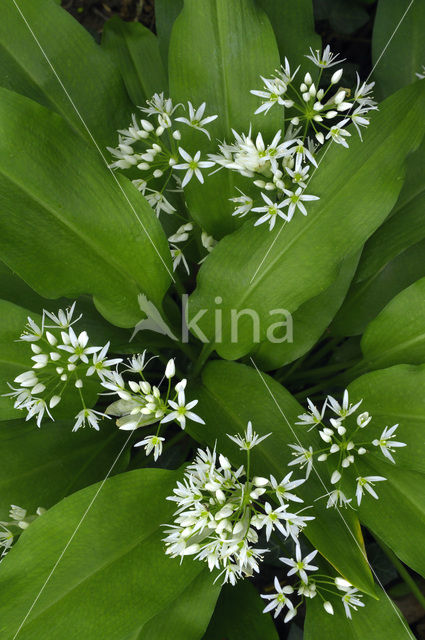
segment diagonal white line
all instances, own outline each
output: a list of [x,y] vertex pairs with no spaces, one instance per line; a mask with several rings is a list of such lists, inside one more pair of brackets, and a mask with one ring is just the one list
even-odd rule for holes
[[130,434],[114,460],[107,474],[101,483],[82,516],[76,527],[59,556],[38,593],[12,639],[15,640],[20,632],[25,623],[32,611],[47,585],[61,561],[64,555],[71,544],[86,517],[93,505],[104,485],[106,481],[109,477],[118,460],[126,447],[133,433],[131,431]]
[[[362,555],[365,559],[375,579],[378,583],[394,610],[397,616],[405,628],[409,638],[411,640],[412,636],[411,632],[403,617],[390,597],[387,593],[381,581],[370,563],[364,550],[356,538],[338,505],[335,505],[337,512]],[[289,421],[266,381],[262,372],[258,368],[252,357],[250,355],[250,359],[253,365],[270,395],[291,431],[299,446],[303,446],[298,436]],[[329,490],[313,463],[313,470],[324,489],[328,495]]]
[[[416,0],[411,0],[408,6],[401,17],[390,37],[369,74],[364,82],[367,83],[381,60],[391,42],[406,16],[415,1]],[[281,227],[266,252],[260,263],[256,269],[250,281],[251,285],[261,267],[262,266],[277,240],[286,223],[281,226]],[[328,151],[334,143],[334,139],[331,139],[325,149],[317,165],[313,170],[306,184],[306,188],[307,188],[312,178],[324,159]],[[354,105],[347,111],[345,115],[349,115]]]
[[173,282],[175,282],[175,278],[165,262],[141,219],[138,215],[135,209],[113,171],[110,167],[105,156],[88,127],[84,119],[55,69],[50,60],[47,54],[17,3],[16,0],[12,0],[13,3],[36,43],[51,70],[64,92],[98,152],[121,192],[128,204],[135,217],[141,226],[144,232],[166,270],[170,276]]

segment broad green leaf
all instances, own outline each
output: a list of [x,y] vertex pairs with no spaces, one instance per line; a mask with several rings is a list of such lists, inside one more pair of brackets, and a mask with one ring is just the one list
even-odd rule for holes
[[[149,205],[130,182],[123,178],[116,180],[93,147],[73,132],[60,117],[24,97],[2,89],[0,93],[0,200],[3,214],[0,226],[0,254],[2,259],[43,297],[76,297],[83,293],[92,293],[98,310],[111,322],[124,327],[134,326],[141,318],[137,297],[141,291],[159,308],[164,294],[170,283],[170,258],[168,244],[160,224]],[[15,153],[18,146],[26,149],[25,155]]]
[[[254,227],[251,221],[247,221],[241,229],[221,241],[200,269],[197,288],[191,298],[189,313],[192,318],[202,310],[206,310],[198,325],[220,355],[229,359],[241,357],[251,350],[254,340],[251,317],[245,313],[238,323],[231,322],[232,312],[236,314],[248,309],[257,313],[260,324],[260,340],[264,339],[270,326],[276,322],[276,316],[270,313],[282,307],[292,313],[303,303],[322,292],[335,280],[337,267],[344,257],[356,251],[384,220],[396,202],[401,187],[405,157],[417,147],[422,139],[425,122],[421,117],[425,100],[425,84],[418,83],[402,90],[385,101],[373,118],[362,143],[354,134],[348,151],[338,145],[331,146],[322,165],[312,178],[309,186],[310,192],[321,197],[320,201],[311,203],[308,218],[298,214],[290,223],[271,232],[265,227]],[[219,341],[215,336],[216,327],[214,310],[216,297],[222,297],[223,331]],[[236,342],[232,329],[236,323],[238,329]]]
[[425,239],[408,248],[371,276],[360,282],[353,282],[344,303],[335,318],[331,326],[332,332],[336,335],[350,336],[361,334],[369,324],[395,296],[420,278],[425,277],[425,264],[424,260]]
[[422,278],[393,298],[381,312],[368,326],[362,338],[361,345],[362,351],[368,367],[375,369],[387,367],[397,364],[420,364],[425,363],[425,278]]
[[[261,344],[255,355],[256,363],[264,370],[276,369],[301,357],[311,349],[326,329],[344,300],[346,294],[354,274],[359,258],[358,252],[356,255],[348,258],[342,263],[337,279],[325,292],[308,301],[299,307],[295,312],[292,319],[294,333],[289,336],[292,340],[276,344],[265,342]],[[279,337],[286,338],[285,332]]]
[[51,0],[3,0],[2,5],[2,19],[0,23],[0,85],[29,97],[60,114],[78,131],[86,137],[90,137],[87,128],[102,148],[116,139],[116,130],[125,127],[132,107],[118,70],[108,54],[99,47],[85,29],[66,11]]
[[375,66],[374,77],[376,81],[376,89],[381,99],[396,91],[406,85],[417,80],[416,73],[421,71],[425,58],[425,44],[423,36],[425,28],[425,4],[421,2],[407,2],[403,0],[379,0],[375,18],[372,45],[372,58]]
[[138,22],[126,22],[115,16],[105,24],[102,35],[102,46],[110,53],[119,68],[129,95],[135,105],[140,106],[156,92],[167,91],[167,80],[160,54],[157,38],[151,31]]
[[364,596],[364,607],[352,612],[352,619],[350,620],[345,616],[341,599],[331,596],[329,598],[333,605],[335,613],[332,617],[324,611],[321,599],[317,597],[307,601],[307,612],[304,630],[304,640],[367,640],[415,640],[405,619],[396,606],[385,592],[380,589],[378,601]]
[[[425,406],[425,397],[423,391],[425,383],[425,366],[400,365],[393,367],[369,373],[358,378],[349,385],[349,390],[353,397],[363,400],[362,407],[372,415],[373,419],[368,428],[367,436],[373,439],[379,437],[385,427],[399,424],[396,440],[406,443],[406,447],[399,448],[395,454],[396,467],[425,473]],[[360,436],[364,439],[366,433],[362,432]],[[388,469],[394,469],[393,465],[389,464]]]
[[168,69],[168,51],[172,28],[177,17],[183,7],[184,0],[155,0],[155,23],[158,36],[160,52],[163,60],[164,67]]
[[[68,421],[48,422],[39,429],[34,423],[14,420],[0,423],[0,520],[8,520],[7,516],[10,504],[16,504],[27,509],[29,513],[34,513],[38,506],[49,508],[67,495],[90,484],[101,480],[105,477],[122,447],[127,437],[108,421],[104,421],[99,432],[89,428],[72,433],[73,422]],[[128,464],[129,454],[128,448],[117,461],[112,473],[117,473],[124,470]]]
[[[212,152],[217,148],[216,139],[232,138],[231,129],[246,133],[252,123],[254,131],[260,130],[267,141],[283,126],[282,114],[277,110],[272,110],[266,118],[261,114],[254,116],[254,112],[259,105],[258,98],[250,94],[250,90],[261,86],[260,76],[272,73],[279,64],[279,55],[273,31],[266,14],[254,4],[254,0],[235,0],[231,4],[226,0],[185,0],[184,7],[173,27],[169,52],[169,79],[171,96],[175,101],[184,103],[190,100],[196,107],[205,101],[207,105],[206,113],[220,116],[209,126],[212,141],[208,144],[204,134],[195,131],[188,138],[197,148]],[[191,181],[185,189],[185,195],[191,214],[202,227],[218,239],[241,225],[232,215],[233,208],[229,198],[237,195],[235,188],[238,182],[232,172],[220,171],[211,177],[207,177],[204,185]]]
[[406,179],[398,200],[388,219],[369,239],[364,248],[355,281],[362,281],[372,276],[408,247],[417,243],[425,237],[425,138],[419,149],[408,158],[406,165]]
[[363,501],[359,509],[359,515],[363,524],[397,554],[399,558],[413,569],[425,577],[425,549],[423,543],[423,532],[425,525],[425,474],[407,470],[397,465],[392,465],[377,458],[372,460],[371,456],[359,464],[359,472],[363,475],[380,475],[387,478],[387,481],[379,483],[378,500],[371,499]]
[[[199,414],[204,417],[207,427],[190,427],[190,433],[197,439],[207,443],[226,455],[236,464],[246,463],[244,455],[225,435],[245,431],[248,420],[252,421],[255,431],[260,434],[273,433],[253,453],[251,462],[255,474],[265,476],[272,474],[278,479],[286,474],[287,464],[292,458],[288,444],[297,442],[297,438],[305,445],[314,444],[309,434],[302,428],[293,426],[303,409],[288,391],[267,375],[258,373],[255,369],[236,363],[214,361],[207,364],[202,373],[202,384],[192,390],[193,396],[199,399]],[[307,513],[317,518],[306,527],[306,535],[323,556],[353,583],[366,591],[373,591],[369,569],[364,556],[362,536],[358,519],[354,511],[345,511],[342,518],[335,510],[326,509],[326,500],[315,500],[329,491],[329,480],[325,476],[323,485],[313,472],[310,481],[299,487],[298,492],[310,508]],[[299,477],[296,469],[293,477]],[[329,531],[334,532],[330,538]]]
[[240,640],[278,640],[278,634],[270,616],[263,615],[264,604],[255,588],[248,580],[240,581],[235,587],[226,584],[222,590],[214,613],[203,640]]
[[321,50],[321,37],[315,32],[314,23],[313,0],[299,0],[295,3],[288,0],[256,0],[258,5],[263,9],[268,16],[273,27],[279,49],[280,56],[282,63],[286,56],[291,66],[295,68],[299,65],[304,65],[306,61],[304,56],[309,53],[309,48]]
[[[103,486],[95,485],[82,490],[63,500],[29,527],[5,559],[0,574],[0,589],[7,588],[8,598],[3,598],[0,604],[0,631],[4,640],[11,640],[70,537],[80,523],[78,531],[19,633],[20,639],[73,640],[78,637],[88,640],[131,640],[144,637],[144,628],[149,630],[149,640],[164,640],[161,630],[163,617],[179,606],[179,598],[186,594],[203,573],[205,582],[210,585],[209,590],[202,587],[211,607],[191,610],[190,615],[196,619],[196,634],[182,635],[176,625],[173,636],[165,635],[165,639],[197,640],[207,626],[219,590],[219,586],[213,586],[211,576],[202,563],[191,560],[182,563],[165,555],[162,541],[163,533],[161,526],[172,518],[173,504],[166,499],[181,474],[174,472],[148,469],[129,472],[107,480]],[[92,504],[82,523],[81,518]],[[156,616],[159,624],[152,627]]]

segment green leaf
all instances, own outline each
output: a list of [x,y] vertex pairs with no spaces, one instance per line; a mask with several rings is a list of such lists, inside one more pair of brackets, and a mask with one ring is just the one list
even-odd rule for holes
[[423,213],[425,205],[425,138],[419,149],[409,156],[406,163],[406,179],[398,200],[387,221],[369,238],[364,248],[355,281],[362,281],[374,275],[393,259],[407,248],[417,243],[425,237],[425,221]]
[[[354,274],[359,258],[359,253],[346,259],[341,265],[338,277],[325,292],[306,302],[297,309],[292,317],[293,329],[292,342],[288,341],[280,343],[262,342],[255,355],[256,363],[264,370],[276,369],[301,357],[311,349],[326,329],[344,300],[346,294]],[[278,337],[285,338],[285,334]]]
[[304,640],[327,640],[331,638],[337,640],[364,640],[368,638],[375,640],[396,640],[407,639],[415,640],[406,621],[396,606],[385,592],[380,589],[379,593],[380,599],[376,600],[367,597],[363,598],[364,607],[352,612],[352,620],[347,619],[343,611],[343,606],[340,599],[330,596],[329,600],[333,603],[335,613],[332,617],[324,611],[321,598],[309,599],[307,603],[307,612],[304,630]]
[[[174,101],[183,103],[189,100],[197,107],[206,100],[208,113],[220,116],[209,127],[211,141],[208,145],[205,135],[196,131],[185,133],[185,137],[204,152],[216,150],[216,139],[230,138],[232,128],[240,132],[247,131],[252,123],[254,130],[260,129],[267,140],[283,125],[279,110],[272,111],[265,119],[262,114],[254,116],[254,112],[259,105],[258,98],[250,94],[250,90],[262,85],[260,76],[272,73],[279,64],[279,55],[273,31],[266,15],[254,4],[254,0],[234,0],[231,4],[226,0],[185,0],[183,10],[176,20],[172,32],[169,55],[169,72],[170,92]],[[218,239],[241,225],[232,215],[233,206],[228,199],[237,195],[235,187],[239,182],[230,171],[219,171],[202,185],[192,180],[184,190],[191,216],[209,233]]]
[[321,37],[315,32],[314,23],[314,19],[313,4],[312,0],[299,0],[295,3],[285,0],[257,0],[257,4],[263,9],[268,16],[274,30],[279,50],[281,62],[286,56],[292,68],[298,65],[303,65],[306,61],[304,56],[309,53],[309,48],[321,50]]
[[[0,199],[2,210],[0,249],[1,258],[42,296],[51,297],[66,296],[72,298],[84,293],[92,293],[98,310],[111,322],[124,327],[134,326],[141,318],[137,297],[141,291],[159,308],[164,294],[170,283],[170,257],[167,240],[159,222],[146,201],[130,182],[120,176],[118,182],[106,167],[95,149],[75,134],[60,117],[24,97],[2,89],[0,108]],[[25,155],[15,153],[20,146],[26,149]]]
[[425,264],[423,259],[425,248],[425,241],[423,240],[408,248],[384,267],[368,278],[360,282],[354,282],[351,286],[344,303],[335,318],[331,326],[332,332],[336,335],[350,336],[362,334],[367,326],[398,293],[425,275]]
[[[425,84],[417,83],[399,92],[385,101],[373,118],[363,142],[354,135],[349,150],[337,145],[331,146],[326,155],[326,160],[312,177],[309,190],[321,198],[319,202],[311,203],[308,218],[297,214],[291,222],[271,233],[265,227],[254,227],[251,221],[247,221],[241,229],[221,241],[200,269],[197,288],[190,300],[189,314],[191,318],[203,310],[207,311],[197,324],[211,343],[215,341],[216,324],[213,310],[218,296],[224,301],[221,305],[223,321],[222,338],[213,346],[223,358],[236,359],[251,351],[255,339],[252,328],[252,317],[245,313],[236,324],[232,319],[231,310],[236,314],[248,309],[257,313],[260,325],[260,340],[264,339],[270,326],[276,322],[276,316],[270,314],[274,310],[284,308],[292,313],[303,303],[322,292],[335,280],[338,266],[344,257],[356,251],[384,220],[396,202],[401,187],[405,157],[418,146],[422,138],[425,122],[421,117],[425,100]],[[237,341],[231,331],[238,323]]]
[[422,278],[393,298],[381,312],[368,326],[362,338],[361,345],[362,351],[368,367],[374,369],[387,367],[397,364],[420,364],[425,363],[425,278]]
[[[32,422],[16,421],[0,422],[0,520],[8,520],[7,516],[10,504],[16,504],[27,509],[29,513],[34,513],[38,506],[49,508],[67,495],[81,488],[103,479],[106,475],[128,436],[107,421],[103,421],[100,432],[89,429],[80,430],[76,433],[72,432],[73,422],[67,421],[50,422],[42,425],[40,429]],[[112,472],[117,473],[126,469],[129,458],[129,449],[121,455]]]
[[116,130],[126,125],[131,109],[131,104],[118,70],[107,53],[100,48],[84,28],[66,11],[51,0],[5,0],[2,4],[2,19],[0,25],[0,85],[29,97],[60,114],[82,135],[90,138],[87,128],[102,148],[116,139]]
[[279,637],[271,617],[262,614],[265,605],[254,586],[247,580],[239,582],[235,587],[228,585],[223,587],[215,610],[203,640],[240,640],[278,640]]
[[[190,427],[190,433],[198,440],[205,441],[213,448],[217,441],[217,449],[237,464],[246,463],[245,457],[228,438],[226,434],[245,431],[248,420],[252,420],[254,430],[260,434],[273,433],[253,452],[252,463],[256,475],[273,475],[277,478],[283,477],[287,463],[292,459],[288,444],[297,442],[297,438],[304,446],[314,444],[306,430],[299,427],[292,427],[303,409],[288,391],[268,376],[242,364],[211,361],[203,370],[202,383],[192,391],[194,397],[199,399],[199,413],[206,421],[206,427]],[[317,518],[306,527],[306,536],[325,558],[353,583],[368,592],[373,592],[370,572],[363,553],[363,542],[359,523],[355,512],[348,510],[341,516],[334,510],[326,509],[326,500],[315,500],[330,490],[327,477],[323,487],[312,472],[312,478],[298,489],[299,494],[310,508],[307,513]],[[329,536],[329,530],[334,534]]]
[[[102,35],[102,47],[108,51],[118,65],[129,95],[135,105],[140,106],[156,92],[167,91],[167,79],[160,55],[158,40],[151,31],[138,22],[125,22],[116,16],[105,24]],[[121,123],[123,129],[125,123]]]
[[374,78],[376,82],[376,89],[381,99],[403,87],[417,79],[415,73],[421,71],[425,58],[425,44],[423,36],[425,28],[425,6],[423,2],[416,2],[408,3],[404,0],[392,0],[388,2],[384,0],[379,0],[374,25],[372,44],[372,60],[376,68],[374,72]]
[[184,0],[155,0],[155,22],[158,38],[160,51],[163,61],[164,67],[168,69],[168,51],[172,28],[176,19],[183,7]]
[[[74,494],[57,505],[31,525],[5,559],[0,574],[0,588],[7,588],[8,598],[3,598],[0,604],[0,629],[4,640],[11,640],[71,536],[80,523],[78,531],[19,633],[21,640],[33,640],[42,637],[46,640],[72,640],[79,637],[89,640],[131,640],[145,638],[144,629],[148,630],[150,640],[198,640],[207,624],[219,592],[219,586],[213,586],[211,576],[200,562],[173,560],[166,556],[163,549],[161,525],[169,521],[174,510],[173,504],[166,500],[180,475],[176,472],[149,469],[129,472],[107,480],[103,486],[95,485]],[[181,634],[177,624],[173,633],[162,635],[163,619],[172,611],[179,611],[179,597],[185,598],[195,584],[203,589],[210,606],[190,610],[194,621],[189,635]],[[82,523],[81,518],[92,504]]]

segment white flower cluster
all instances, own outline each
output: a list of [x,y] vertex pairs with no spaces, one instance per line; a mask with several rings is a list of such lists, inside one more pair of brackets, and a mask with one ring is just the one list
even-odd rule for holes
[[[274,578],[274,593],[262,594],[262,598],[269,601],[262,613],[273,612],[275,618],[284,610],[285,614],[284,623],[292,620],[297,614],[297,610],[303,603],[305,598],[314,598],[318,595],[322,600],[324,609],[329,615],[334,615],[334,608],[329,599],[329,593],[341,600],[347,618],[352,619],[351,610],[357,611],[357,607],[365,607],[364,603],[360,600],[362,596],[354,586],[343,578],[323,575],[312,577],[307,572],[317,571],[318,567],[310,564],[316,555],[318,550],[313,551],[303,558],[300,546],[296,545],[295,557],[283,557],[279,560],[290,568],[287,572],[288,577],[296,575],[298,580],[293,585],[285,584],[283,587],[277,577]],[[299,596],[299,600],[294,607],[293,596]]]
[[349,90],[340,86],[343,70],[339,69],[334,72],[327,87],[321,88],[323,70],[339,63],[327,46],[321,55],[318,50],[307,57],[320,69],[314,79],[310,73],[306,73],[299,86],[295,85],[294,80],[299,68],[292,72],[287,60],[271,79],[262,77],[263,89],[250,91],[263,101],[254,114],[266,113],[277,104],[286,109],[291,113],[285,120],[290,122],[283,137],[280,129],[269,144],[260,133],[254,138],[251,131],[246,135],[233,131],[235,141],[229,145],[225,141],[219,146],[220,154],[209,154],[210,160],[222,167],[239,173],[253,180],[254,186],[258,188],[263,202],[257,204],[252,197],[242,192],[231,200],[236,204],[233,215],[244,216],[251,212],[261,214],[254,225],[267,223],[272,230],[279,217],[289,223],[297,209],[305,216],[307,211],[303,203],[316,200],[318,196],[306,194],[312,166],[317,167],[317,151],[327,140],[348,147],[347,139],[352,135],[346,128],[352,121],[361,138],[361,128],[370,124],[366,114],[377,107],[370,94],[374,83],[366,84],[357,76],[357,85],[351,97]]
[[[136,447],[143,446],[147,456],[153,451],[155,462],[162,453],[164,438],[159,435],[162,425],[171,421],[177,422],[183,431],[186,426],[186,421],[190,420],[201,424],[205,424],[202,418],[192,411],[199,400],[186,401],[185,392],[188,380],[182,379],[175,385],[173,395],[171,379],[176,375],[174,359],[170,359],[166,366],[163,378],[168,381],[167,388],[163,394],[160,389],[161,383],[157,386],[153,385],[145,378],[144,371],[147,365],[154,358],[146,359],[146,352],[132,357],[121,373],[117,370],[106,372],[101,384],[106,388],[109,395],[118,395],[119,399],[108,406],[105,414],[119,417],[116,424],[120,429],[132,431],[138,428],[158,423],[157,433],[145,437],[142,441],[135,444]],[[137,380],[124,380],[124,372],[138,376]]]
[[296,542],[301,531],[313,517],[303,515],[289,507],[289,502],[299,503],[303,501],[291,491],[305,480],[291,480],[291,472],[279,483],[274,477],[250,477],[250,450],[268,436],[258,437],[249,422],[244,436],[228,436],[247,452],[247,467],[241,466],[234,470],[228,458],[214,451],[198,449],[194,462],[187,467],[183,482],[179,482],[172,497],[167,498],[178,505],[173,525],[168,525],[165,541],[167,554],[172,557],[194,555],[196,559],[207,563],[211,572],[217,568],[220,572],[217,577],[223,576],[223,583],[229,582],[234,585],[238,579],[259,571],[259,565],[268,549],[255,547],[259,540],[257,531],[264,529],[267,541],[275,529],[287,538],[291,536]]
[[82,316],[74,317],[75,301],[72,306],[55,314],[44,310],[40,327],[30,316],[27,325],[19,340],[29,344],[32,352],[32,368],[17,376],[14,380],[18,387],[9,386],[13,391],[4,395],[15,398],[14,408],[27,411],[26,421],[35,416],[38,428],[46,414],[54,421],[51,411],[60,403],[65,392],[72,388],[81,402],[83,408],[75,417],[74,431],[87,425],[97,430],[99,429],[99,420],[103,414],[87,407],[84,398],[84,379],[95,374],[102,380],[104,375],[109,371],[109,367],[121,362],[121,358],[108,359],[109,342],[103,346],[90,346],[88,333],[84,331],[77,334],[72,327]]
[[[398,448],[407,445],[394,440],[398,424],[390,427],[386,426],[382,433],[380,438],[358,442],[358,434],[370,424],[372,417],[368,412],[358,412],[362,400],[352,405],[349,401],[348,390],[344,391],[342,405],[333,396],[328,396],[320,410],[308,399],[308,412],[299,416],[300,421],[295,424],[317,429],[321,439],[325,444],[324,448],[314,452],[311,446],[307,449],[297,445],[289,445],[293,450],[294,460],[288,464],[306,467],[306,478],[310,475],[315,455],[318,462],[330,461],[333,467],[330,481],[335,487],[328,495],[327,507],[348,506],[353,499],[347,497],[343,490],[344,478],[344,471],[352,466],[356,469],[356,499],[359,506],[366,491],[376,499],[379,499],[373,484],[387,480],[382,476],[361,476],[357,469],[356,462],[356,456],[364,456],[373,448],[378,448],[387,459],[395,463],[392,453]],[[325,414],[328,408],[333,414],[328,424],[324,424]]]
[[[128,129],[119,131],[119,142],[117,148],[107,148],[116,159],[109,167],[116,169],[138,169],[132,182],[141,191],[158,215],[163,211],[169,214],[175,213],[175,209],[164,195],[171,177],[174,177],[178,187],[183,187],[195,176],[203,184],[204,178],[201,170],[212,167],[214,163],[209,160],[201,160],[201,151],[197,150],[192,155],[181,146],[182,133],[178,127],[182,124],[203,133],[210,139],[210,135],[206,126],[217,118],[217,114],[204,117],[206,105],[205,101],[196,110],[189,101],[186,108],[181,104],[174,105],[170,98],[165,98],[163,92],[148,99],[146,107],[139,107],[145,117],[138,119],[134,113]],[[175,117],[175,112],[181,113],[180,117]],[[181,171],[185,172],[181,183]],[[139,177],[141,171],[143,177]]]
[[0,550],[2,550],[0,554],[0,560],[8,551],[13,543],[23,530],[24,530],[39,516],[43,515],[46,511],[43,507],[38,507],[34,515],[28,515],[26,510],[16,505],[11,505],[9,515],[10,521],[0,521]]

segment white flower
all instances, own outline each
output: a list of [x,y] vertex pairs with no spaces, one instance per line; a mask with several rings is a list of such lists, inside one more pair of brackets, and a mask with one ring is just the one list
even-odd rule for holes
[[277,482],[274,476],[270,475],[270,482],[273,489],[280,504],[283,504],[285,500],[294,501],[300,503],[304,501],[296,495],[290,492],[291,490],[299,486],[305,482],[305,478],[291,481],[291,477],[293,472],[289,472],[283,479],[280,483]]
[[323,603],[323,607],[326,612],[331,615],[334,615],[334,610],[332,604],[328,601],[324,601]]
[[353,588],[345,593],[342,597],[342,602],[344,606],[345,612],[347,618],[351,619],[351,608],[357,611],[357,607],[365,607],[364,603],[360,599],[362,596],[359,594],[357,589]]
[[309,406],[309,412],[299,415],[298,417],[300,421],[295,423],[296,425],[307,426],[313,425],[313,427],[321,423],[323,420],[327,405],[327,403],[325,402],[320,412],[315,405],[307,398],[308,408]]
[[58,345],[58,349],[64,350],[72,355],[67,359],[72,363],[76,363],[79,359],[86,364],[88,364],[88,355],[93,354],[101,350],[103,347],[88,347],[89,336],[86,331],[83,331],[77,336],[71,326],[70,328],[69,326],[68,333],[62,332],[61,334],[64,344]]
[[98,431],[99,429],[99,418],[108,417],[104,414],[98,411],[92,409],[84,408],[75,417],[75,423],[73,428],[73,432],[77,431],[79,428],[83,428],[87,426],[87,425]]
[[250,212],[253,206],[253,199],[247,196],[238,189],[241,194],[241,196],[230,198],[230,200],[238,205],[235,209],[232,214],[234,216],[238,216],[242,217],[246,215]]
[[175,375],[176,369],[175,371],[175,366],[174,357],[167,362],[167,363],[164,375],[167,379],[171,379]]
[[134,445],[135,447],[144,446],[147,457],[153,450],[154,454],[154,460],[157,461],[158,457],[162,454],[164,438],[156,435],[149,435],[151,436],[146,436],[143,440],[139,442]]
[[340,144],[348,149],[348,144],[344,138],[351,136],[350,132],[349,132],[343,128],[350,120],[346,118],[331,128],[326,136],[326,140],[331,138],[335,143]]
[[276,576],[274,580],[275,594],[261,594],[262,598],[270,601],[264,609],[263,614],[274,610],[274,619],[278,616],[284,607],[288,607],[288,611],[284,619],[284,623],[296,616],[296,610],[287,595],[292,594],[294,590],[290,585],[282,587],[281,586]]
[[179,153],[186,162],[174,165],[172,169],[183,170],[187,170],[182,182],[182,187],[185,187],[191,179],[194,173],[200,183],[204,183],[204,179],[200,169],[212,167],[215,163],[211,161],[200,161],[201,152],[198,150],[192,158],[183,148],[179,147]]
[[271,432],[265,435],[260,437],[253,431],[252,427],[252,423],[250,420],[247,425],[247,428],[242,438],[239,434],[233,436],[228,434],[226,435],[239,446],[240,450],[250,450],[271,435]]
[[282,202],[282,206],[288,206],[288,210],[287,219],[291,220],[296,210],[299,209],[302,214],[306,216],[307,212],[303,204],[303,201],[312,201],[320,199],[318,196],[304,194],[303,189],[299,186],[295,192],[285,189],[283,191],[288,197]]
[[207,251],[209,253],[213,250],[217,243],[217,242],[212,236],[208,234],[204,231],[202,231],[201,236],[201,241],[202,245]]
[[422,65],[422,69],[421,72],[416,72],[415,75],[416,75],[418,79],[425,79],[425,65]]
[[306,584],[308,583],[307,571],[317,571],[319,567],[309,564],[314,558],[319,551],[315,550],[309,554],[304,558],[302,558],[301,547],[297,544],[295,549],[296,559],[292,558],[280,557],[279,560],[291,568],[287,573],[288,577],[295,574],[298,574],[303,582]]
[[270,503],[266,502],[265,505],[265,513],[256,515],[253,519],[254,526],[258,529],[265,527],[266,529],[266,539],[269,540],[272,532],[276,527],[286,538],[289,535],[284,525],[279,521],[286,520],[286,509],[287,505],[282,505],[274,509]]
[[171,116],[176,109],[178,105],[174,106],[172,100],[169,98],[165,98],[162,92],[159,94],[155,93],[152,98],[146,101],[148,106],[140,109],[149,115],[157,115],[159,125],[162,127],[167,128],[171,127]]
[[208,131],[203,126],[215,120],[219,116],[214,115],[203,118],[206,106],[206,102],[203,102],[200,106],[195,112],[195,110],[191,102],[189,100],[188,104],[189,112],[189,118],[181,117],[175,118],[175,120],[181,122],[206,134],[209,139],[211,139]]
[[77,318],[73,318],[73,314],[76,306],[76,301],[70,307],[64,310],[60,309],[57,314],[52,313],[45,310],[43,312],[44,315],[52,320],[54,324],[52,325],[44,325],[44,328],[57,328],[66,329],[81,319],[82,315],[81,313]]
[[342,507],[347,508],[350,504],[352,500],[347,498],[343,492],[339,489],[336,489],[325,495],[328,499],[326,507],[328,508],[335,507]]
[[349,399],[348,390],[344,390],[342,406],[334,397],[328,395],[327,400],[328,405],[340,418],[344,419],[356,411],[363,401],[361,400],[354,405],[349,403]]
[[288,108],[294,105],[294,101],[287,99],[282,99],[287,90],[287,85],[282,79],[277,77],[269,79],[260,76],[264,84],[264,90],[251,90],[250,93],[263,99],[263,103],[254,113],[254,115],[258,114],[262,112],[266,115],[272,106],[276,103]]
[[28,316],[27,320],[27,324],[23,332],[20,336],[19,340],[27,342],[35,342],[39,340],[43,336],[44,330],[43,325],[41,328],[34,322],[32,318]]
[[149,204],[155,211],[158,217],[162,211],[168,214],[173,214],[176,210],[167,199],[164,194],[158,191],[150,189],[147,189],[145,195],[144,193],[146,199]]
[[86,375],[89,376],[96,372],[101,378],[104,371],[109,369],[109,367],[113,366],[122,362],[122,358],[107,359],[110,342],[108,342],[99,352],[93,354],[92,363],[88,369]]
[[384,456],[388,459],[395,464],[395,460],[391,454],[395,448],[407,446],[406,443],[404,443],[392,440],[395,436],[395,433],[399,425],[397,424],[390,427],[386,426],[379,439],[374,439],[372,443],[375,446],[379,446]]
[[330,51],[330,47],[331,46],[327,45],[322,53],[318,50],[313,51],[313,50],[310,46],[310,55],[305,56],[310,60],[317,66],[321,68],[329,68],[335,65],[339,64],[345,60],[337,60],[340,54],[334,54]]
[[306,465],[306,479],[308,478],[311,472],[313,465],[313,450],[312,445],[307,449],[299,445],[289,444],[288,446],[293,449],[292,455],[296,458],[287,464],[290,466],[298,465],[302,470]]
[[379,497],[376,493],[373,488],[375,482],[383,481],[388,480],[384,477],[380,476],[367,476],[363,477],[356,477],[357,486],[356,491],[357,504],[360,506],[363,494],[365,490],[376,499]]
[[170,243],[170,252],[172,257],[173,263],[173,270],[174,272],[182,261],[188,275],[190,271],[188,263],[181,248],[174,244]]
[[178,392],[177,402],[169,400],[168,403],[174,410],[164,417],[161,421],[161,423],[166,423],[174,420],[178,422],[183,430],[186,428],[186,419],[188,419],[201,424],[205,424],[204,420],[190,410],[198,404],[198,400],[193,400],[187,403],[186,402],[184,389]]
[[357,79],[356,88],[354,92],[354,101],[359,103],[360,107],[368,106],[369,108],[375,106],[375,102],[370,95],[373,88],[376,82],[372,82],[368,84],[366,82],[362,82],[357,72],[356,73]]
[[286,215],[281,209],[285,206],[286,202],[279,202],[281,203],[274,202],[266,195],[264,193],[260,193],[266,205],[264,206],[252,208],[252,212],[267,212],[256,221],[254,226],[257,226],[265,222],[269,221],[269,229],[271,230],[275,227],[276,219],[279,217],[283,219],[288,220]]
[[184,242],[189,239],[189,232],[193,230],[193,223],[185,223],[179,227],[175,233],[168,237],[168,241],[173,243],[177,243]]

